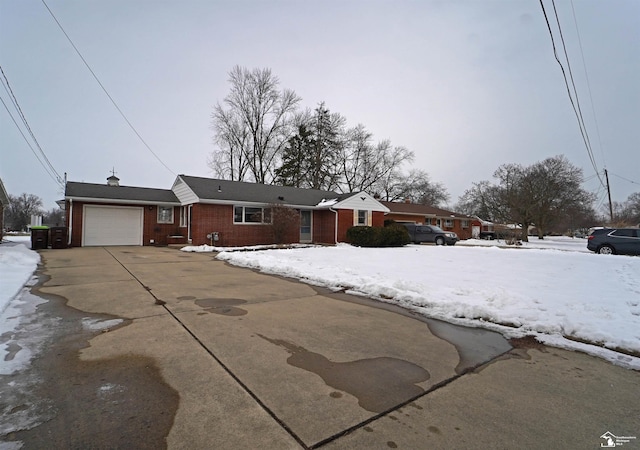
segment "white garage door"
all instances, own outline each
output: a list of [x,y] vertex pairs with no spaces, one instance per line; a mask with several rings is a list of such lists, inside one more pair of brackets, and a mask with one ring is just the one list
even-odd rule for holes
[[95,206],[89,205],[84,205],[83,233],[83,246],[101,246],[124,245],[142,245],[143,221],[143,208],[134,207]]

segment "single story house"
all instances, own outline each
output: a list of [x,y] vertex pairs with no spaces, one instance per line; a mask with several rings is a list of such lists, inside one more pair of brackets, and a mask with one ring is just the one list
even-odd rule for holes
[[4,235],[5,230],[4,215],[5,208],[8,208],[9,204],[10,204],[8,195],[3,184],[0,178],[0,243]]
[[416,204],[404,202],[392,202],[382,201],[381,203],[389,209],[389,213],[384,218],[388,220],[393,220],[399,223],[410,223],[436,225],[446,231],[451,231],[456,233],[460,239],[469,239],[480,234],[480,221],[476,218],[469,216],[426,205]]
[[384,226],[384,215],[390,210],[367,193],[338,194],[334,192],[178,175],[171,189],[157,189],[140,187],[120,186],[118,177],[110,176],[105,184],[98,184],[67,181],[64,200],[70,246],[147,245],[188,244],[194,245],[211,244],[222,246],[242,246],[274,243],[271,210],[280,204],[295,211],[298,217],[294,228],[285,233],[284,243],[314,243],[333,244],[346,241],[347,228],[359,225]]

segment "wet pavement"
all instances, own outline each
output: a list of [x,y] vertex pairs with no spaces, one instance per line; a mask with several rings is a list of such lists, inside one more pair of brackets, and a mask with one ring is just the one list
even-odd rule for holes
[[[109,247],[42,251],[41,283],[30,293],[44,298],[31,323],[40,323],[48,335],[28,369],[2,379],[1,396],[0,448],[77,448],[413,448],[539,448],[563,442],[562,448],[598,447],[604,431],[620,435],[640,435],[640,375],[585,355],[544,347],[532,341],[508,342],[498,334],[427,319],[394,306],[224,264],[209,254],[184,253],[170,248]],[[2,337],[11,347],[12,359],[21,355],[20,334]],[[10,389],[26,379],[30,384],[23,394],[9,396]],[[86,323],[113,324],[108,327],[87,327]],[[16,420],[29,411],[31,422]]]

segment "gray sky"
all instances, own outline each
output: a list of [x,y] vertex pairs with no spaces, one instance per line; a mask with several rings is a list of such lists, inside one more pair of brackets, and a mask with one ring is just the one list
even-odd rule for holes
[[[206,160],[213,149],[210,112],[229,92],[228,73],[235,64],[249,68],[270,68],[284,87],[294,90],[303,99],[301,106],[313,109],[323,100],[331,111],[344,115],[350,127],[362,122],[377,140],[388,139],[415,152],[414,168],[426,170],[433,181],[445,184],[453,203],[474,182],[492,179],[493,172],[503,163],[530,164],[562,153],[585,173],[585,188],[604,198],[581,135],[552,46],[539,0],[469,1],[271,1],[45,0],[112,97],[151,148],[176,175],[212,176]],[[40,0],[0,0],[0,63],[36,138],[56,171],[74,181],[105,183],[113,166],[123,185],[170,188],[176,177],[155,158],[133,133],[88,71]],[[640,0],[555,0],[597,168],[609,170],[613,200],[623,201],[640,186]],[[31,193],[42,197],[48,210],[63,195],[23,139],[4,107],[0,105],[0,175],[9,194]],[[0,96],[19,122],[7,91],[0,87]],[[555,21],[551,0],[543,0],[550,19]],[[562,52],[557,29],[553,27],[558,52]],[[582,42],[583,62],[575,22]]]

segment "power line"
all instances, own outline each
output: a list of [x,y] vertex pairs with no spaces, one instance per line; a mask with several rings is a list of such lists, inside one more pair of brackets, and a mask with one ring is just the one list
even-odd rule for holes
[[[46,166],[45,168],[49,174],[55,174],[56,182],[61,185],[63,184],[63,180],[57,172],[40,145],[27,120],[12,89],[8,79],[0,64],[0,72],[2,76],[1,81],[5,90],[11,99],[15,109],[16,109],[24,125],[43,158],[48,170]],[[22,135],[22,131],[8,109],[3,100],[3,103]],[[40,163],[44,165],[43,161],[36,155]],[[30,145],[31,150],[35,152]],[[26,139],[23,133],[23,137]]]
[[171,173],[175,176],[176,175],[160,158],[151,148],[142,137],[123,112],[98,78],[78,49],[44,0],[41,0],[44,5],[56,23],[87,68],[108,98],[125,121],[143,144],[160,163]]
[[15,119],[11,113],[4,100],[0,96],[0,101],[4,106],[7,112],[11,118],[15,125],[18,130],[36,158],[40,163],[50,177],[58,184],[61,182],[58,176],[51,173],[49,168],[47,166],[40,158],[38,154],[34,149]]
[[[604,182],[600,176],[594,156],[590,144],[583,118],[579,107],[577,91],[573,82],[571,71],[570,74],[574,91],[573,96],[567,78],[567,74],[563,65],[559,58],[553,34],[544,5],[542,0],[539,0],[548,29],[552,44],[554,56],[560,67],[562,72],[565,84],[570,101],[578,122],[581,135],[586,148],[590,161],[595,172],[598,176],[600,182],[604,187]],[[565,54],[569,71],[570,71],[570,64],[563,37],[559,20],[555,6],[555,1],[552,0],[553,7]],[[576,98],[575,103],[573,98],[574,94]]]
[[589,95],[592,112],[601,155],[602,156],[605,168],[606,168],[606,160],[604,154],[598,123],[591,89],[583,49],[576,16],[574,7],[573,0],[571,0],[572,15],[573,15],[576,32],[578,38],[578,42],[586,80],[587,88]]
[[640,182],[633,181],[619,175],[612,173],[611,174],[619,178],[632,184],[640,185]]

